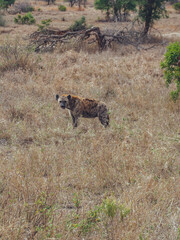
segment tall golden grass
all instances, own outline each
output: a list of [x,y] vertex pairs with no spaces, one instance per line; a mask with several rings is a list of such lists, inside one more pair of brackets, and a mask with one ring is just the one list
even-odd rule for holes
[[[10,239],[127,239],[179,240],[180,232],[179,226],[180,218],[179,210],[180,182],[180,101],[173,103],[169,97],[170,89],[166,88],[160,64],[166,47],[160,46],[148,51],[134,51],[131,47],[121,48],[117,51],[109,51],[98,53],[77,52],[73,50],[69,50],[60,54],[60,49],[55,52],[35,55],[31,52],[28,59],[22,67],[12,68],[5,68],[0,76],[0,225],[0,236],[1,240]],[[55,99],[55,94],[68,93],[104,101],[108,106],[110,113],[110,125],[109,129],[104,129],[97,119],[81,119],[78,128],[73,130],[70,116],[68,112],[60,109]],[[86,233],[82,232],[82,226],[78,225],[81,221],[84,225],[90,210],[100,207],[102,203],[107,197],[115,200],[131,210],[124,218],[120,218],[118,214],[106,222],[102,215]]]

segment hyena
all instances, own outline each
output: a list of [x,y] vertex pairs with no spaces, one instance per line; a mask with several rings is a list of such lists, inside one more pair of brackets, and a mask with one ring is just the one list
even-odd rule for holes
[[79,117],[90,118],[94,118],[98,117],[101,123],[104,127],[107,127],[109,124],[109,115],[108,110],[105,104],[105,103],[98,101],[92,99],[82,98],[81,97],[72,95],[65,94],[60,97],[58,96],[60,95],[56,95],[56,100],[60,103],[60,107],[63,109],[65,109],[66,108],[70,110],[70,114],[71,114],[73,124],[73,128],[77,127],[78,123],[78,119]]

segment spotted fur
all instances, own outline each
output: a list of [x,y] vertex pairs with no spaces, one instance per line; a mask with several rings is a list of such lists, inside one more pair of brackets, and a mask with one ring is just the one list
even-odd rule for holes
[[101,123],[104,127],[107,127],[109,124],[109,116],[107,108],[105,104],[105,103],[91,99],[83,98],[77,96],[65,94],[60,97],[58,96],[60,95],[56,95],[56,99],[59,103],[61,108],[64,109],[69,109],[72,118],[73,124],[73,128],[77,127],[79,117],[90,118],[94,118],[98,117]]

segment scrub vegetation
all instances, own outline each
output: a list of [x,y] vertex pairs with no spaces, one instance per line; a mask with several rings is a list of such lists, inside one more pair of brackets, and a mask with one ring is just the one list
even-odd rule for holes
[[[100,52],[92,45],[83,49],[70,43],[63,50],[63,45],[57,47],[53,52],[35,53],[33,47],[29,47],[28,36],[38,29],[36,25],[20,25],[14,23],[14,15],[5,12],[6,27],[0,27],[0,177],[0,236],[1,240],[14,239],[57,239],[116,240],[153,239],[160,240],[165,239],[174,240],[179,239],[180,233],[179,229],[180,217],[179,211],[180,199],[180,98],[173,102],[169,93],[177,89],[176,83],[172,81],[167,89],[164,77],[164,71],[160,65],[161,61],[165,61],[165,54],[170,41],[180,41],[176,38],[164,38],[165,43],[145,51],[140,51],[129,45],[115,45],[110,49]],[[69,7],[69,3],[57,1],[55,5],[37,1],[30,4],[36,9],[33,13],[37,24],[43,24],[48,27],[42,20],[51,19],[51,26],[55,28],[66,29],[79,19],[85,16],[86,22],[102,29],[119,27],[119,24],[130,24],[126,22],[101,22],[96,19],[103,19],[105,13],[92,8],[93,2],[87,2],[87,7],[80,11],[78,6]],[[102,101],[106,103],[110,116],[110,126],[106,129],[100,124],[98,119],[89,119],[81,118],[78,128],[73,129],[68,111],[61,110],[55,98],[57,94],[70,94]],[[180,16],[171,6],[167,5],[169,19],[160,19],[154,26],[163,34],[178,32]],[[67,9],[64,13],[57,9],[60,4],[66,5]]]

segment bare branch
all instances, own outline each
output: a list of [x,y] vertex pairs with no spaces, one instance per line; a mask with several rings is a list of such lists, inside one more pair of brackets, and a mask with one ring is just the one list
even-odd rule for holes
[[[112,30],[101,31],[99,27],[90,27],[92,28],[77,31],[63,30],[65,31],[55,28],[49,28],[45,30],[41,31],[37,31],[33,33],[30,37],[32,44],[35,44],[35,52],[44,51],[48,51],[52,50],[56,47],[57,43],[63,44],[68,43],[75,39],[82,42],[88,40],[88,44],[97,43],[100,52],[109,47],[111,47],[113,42],[120,44],[126,45],[130,45],[134,46],[138,50],[142,49],[147,50],[159,45],[160,41],[162,45],[162,38],[161,33],[154,29],[151,29],[157,33],[153,35],[159,38],[157,42],[153,42],[153,37],[148,34],[145,38],[142,33],[143,31],[143,25],[136,21],[121,29],[117,30],[118,29]],[[148,45],[149,46],[143,46]]]

